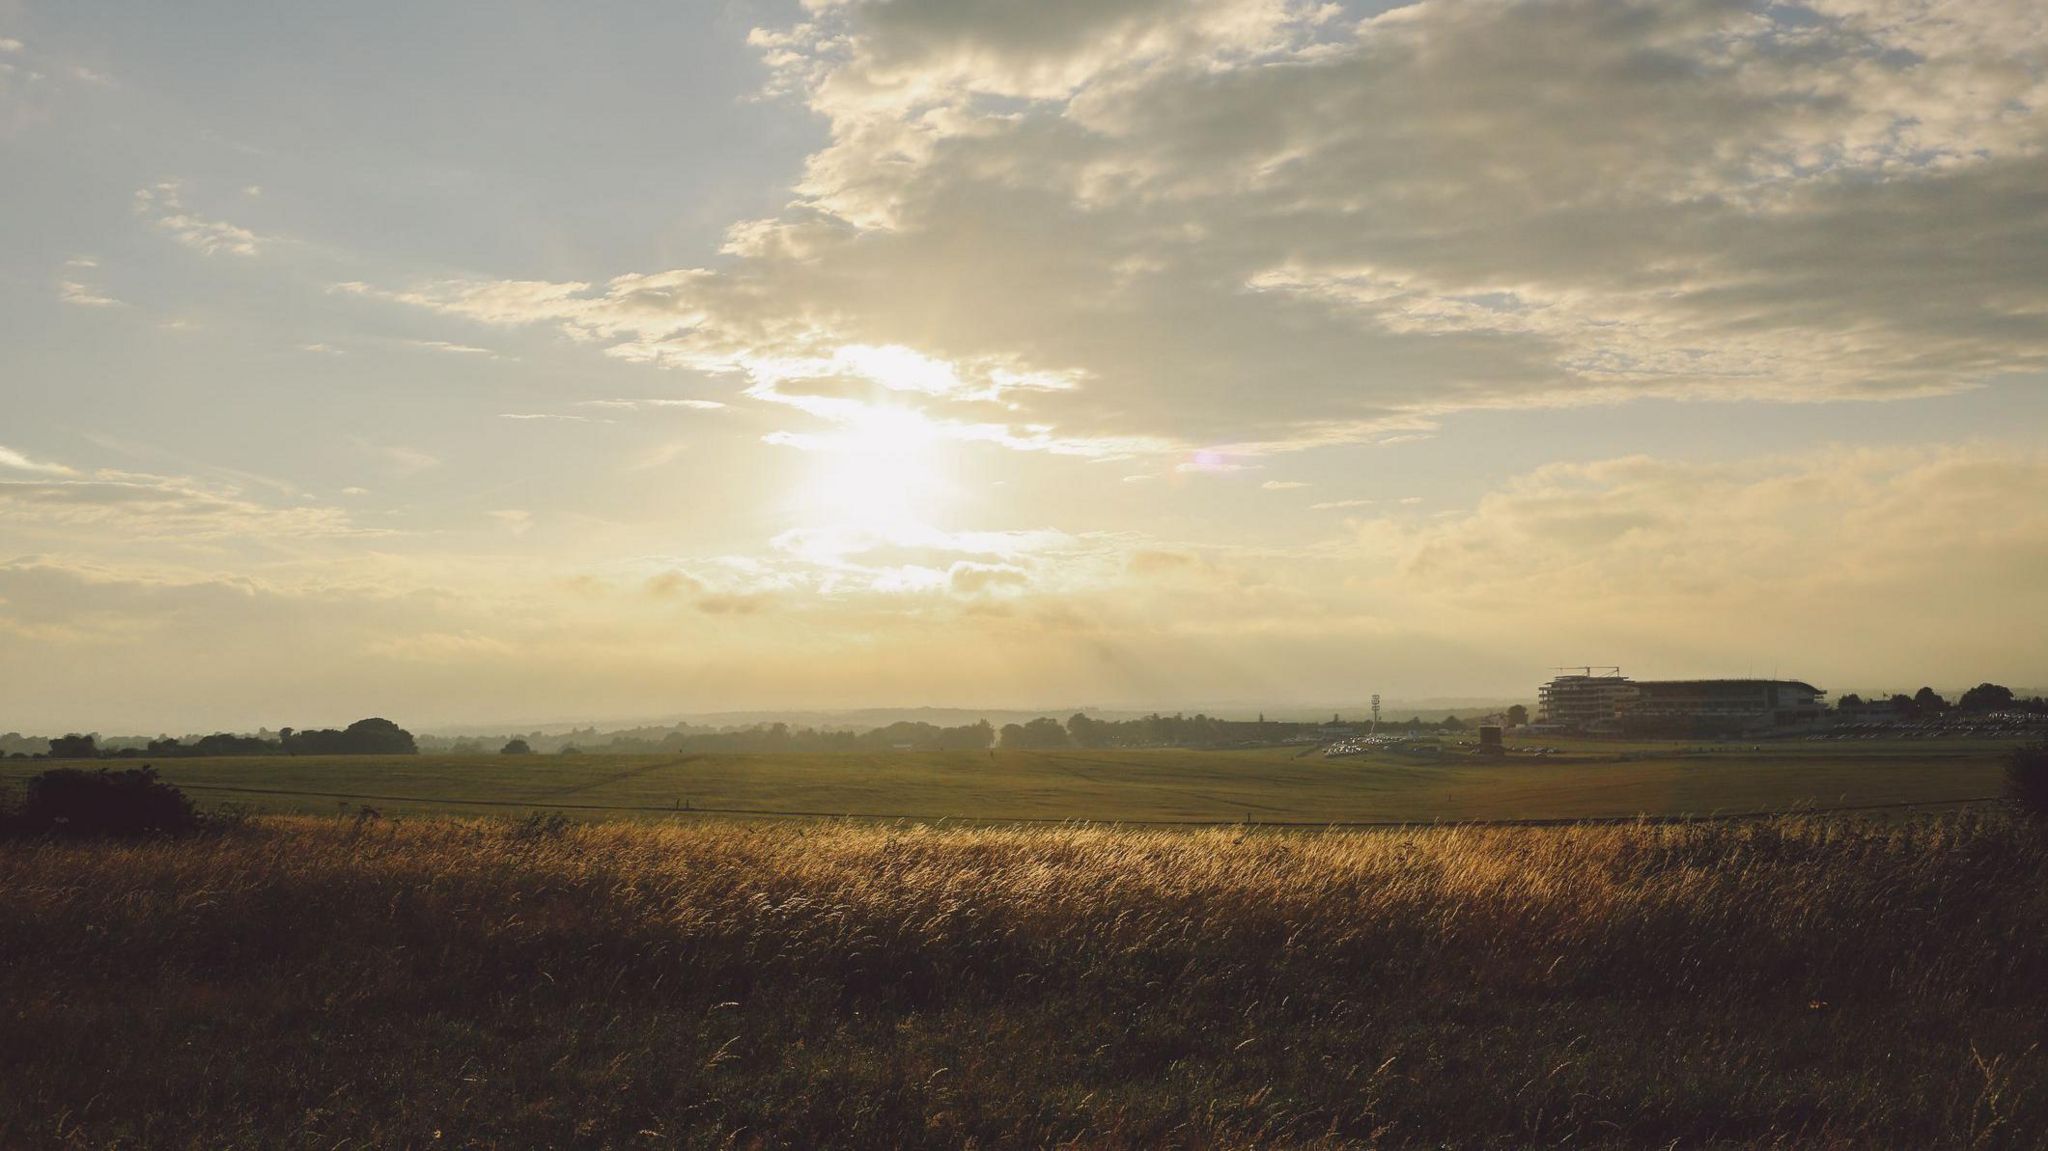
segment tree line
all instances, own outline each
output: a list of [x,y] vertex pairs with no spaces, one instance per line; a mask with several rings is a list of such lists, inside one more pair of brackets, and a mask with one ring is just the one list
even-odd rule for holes
[[2031,714],[2048,714],[2048,698],[2019,699],[2011,688],[1985,681],[1965,691],[1952,703],[1931,687],[1923,686],[1914,694],[1896,693],[1888,697],[1877,696],[1867,700],[1856,693],[1847,693],[1836,701],[1837,712],[1876,715],[1887,713],[1894,719],[1933,719],[1951,714],[1982,715],[2003,712],[2019,712]]
[[200,737],[188,743],[176,738],[158,738],[140,747],[100,748],[97,735],[72,733],[48,740],[48,751],[32,754],[19,748],[11,753],[14,758],[86,759],[181,758],[258,756],[363,755],[413,755],[419,751],[413,734],[387,719],[374,717],[357,721],[342,729],[297,730],[289,727],[281,729],[276,739],[222,732]]

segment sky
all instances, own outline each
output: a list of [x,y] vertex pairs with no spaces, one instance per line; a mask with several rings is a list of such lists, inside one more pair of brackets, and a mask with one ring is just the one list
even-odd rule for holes
[[309,5],[0,0],[0,730],[188,731],[391,717],[412,725],[636,718],[737,709],[909,706],[1284,707],[1437,696],[1528,698],[1557,665],[1614,664],[1639,677],[1781,675],[1842,692],[2048,681],[2048,8],[2027,0],[1293,2],[1289,0],[735,0]]

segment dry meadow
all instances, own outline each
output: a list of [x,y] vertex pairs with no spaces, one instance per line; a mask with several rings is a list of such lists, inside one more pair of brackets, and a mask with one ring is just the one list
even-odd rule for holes
[[834,823],[648,824],[268,817],[193,838],[119,844],[19,840],[0,847],[0,1147],[999,1147],[1824,1146],[2031,1147],[2048,1142],[2048,840],[2002,818],[1334,832],[887,828]]

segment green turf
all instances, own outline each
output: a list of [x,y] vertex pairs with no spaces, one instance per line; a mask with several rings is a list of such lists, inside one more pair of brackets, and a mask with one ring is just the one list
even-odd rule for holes
[[[1296,748],[1219,751],[1183,750],[916,752],[833,755],[611,755],[508,757],[287,757],[157,761],[156,768],[207,808],[230,800],[261,811],[331,813],[368,804],[386,813],[464,810],[513,813],[555,806],[583,816],[658,815],[665,810],[777,812],[941,819],[1209,820],[1275,822],[1626,817],[1956,801],[1997,795],[2004,744],[1989,741],[1812,743],[1794,741],[1750,746],[1576,743],[1551,759],[1517,755],[1500,762],[1470,759],[1454,746],[1437,762],[1388,754],[1332,759]],[[0,782],[17,784],[50,763],[13,760],[0,765]]]

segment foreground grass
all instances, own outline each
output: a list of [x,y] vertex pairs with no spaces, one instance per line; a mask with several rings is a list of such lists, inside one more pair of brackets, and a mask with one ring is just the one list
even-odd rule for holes
[[135,844],[0,843],[0,1146],[275,1147],[961,1147],[1724,1145],[2015,1147],[2041,1145],[2048,1128],[2048,845],[2033,831],[1975,819],[1897,825],[1825,822],[1306,834],[1089,830],[945,830],[790,824],[585,824],[556,829],[446,820],[369,823],[282,817],[209,838]]

